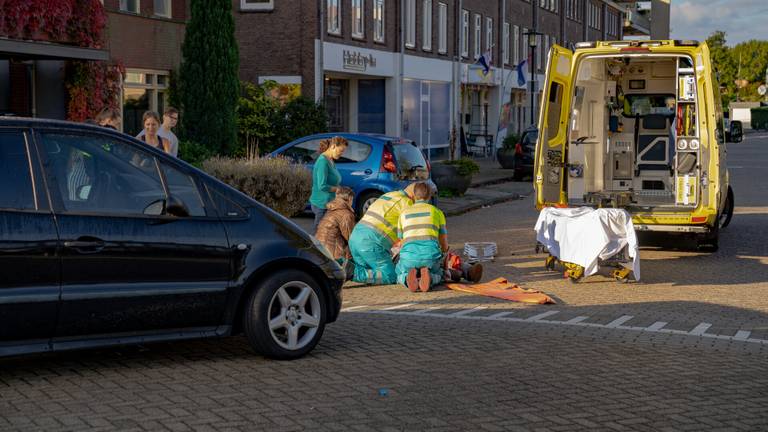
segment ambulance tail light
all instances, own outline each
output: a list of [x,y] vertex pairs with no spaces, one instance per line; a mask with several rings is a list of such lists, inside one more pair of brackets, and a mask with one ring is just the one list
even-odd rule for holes
[[391,149],[385,146],[383,151],[380,172],[385,173],[397,173],[397,170],[395,162],[393,153],[392,153]]

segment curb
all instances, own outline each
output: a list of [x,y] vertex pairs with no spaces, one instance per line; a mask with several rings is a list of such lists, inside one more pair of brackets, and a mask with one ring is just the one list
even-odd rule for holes
[[515,181],[514,177],[512,174],[511,176],[492,179],[476,182],[478,183],[471,183],[470,188],[475,188],[494,185],[511,182]]
[[520,199],[521,195],[517,193],[513,193],[508,195],[469,204],[450,210],[443,211],[446,217],[460,215],[481,208],[485,206],[489,206],[506,202]]

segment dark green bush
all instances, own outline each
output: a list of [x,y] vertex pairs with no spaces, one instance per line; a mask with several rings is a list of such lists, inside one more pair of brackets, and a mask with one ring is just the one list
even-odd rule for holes
[[207,172],[287,217],[297,214],[304,209],[311,193],[312,181],[311,172],[301,165],[295,164],[284,158],[255,158],[251,159],[222,157],[218,156],[207,160],[203,164],[203,169]]
[[479,165],[473,160],[469,158],[464,157],[454,160],[449,160],[443,161],[444,164],[456,166],[460,176],[470,176],[474,174],[479,172]]
[[179,141],[179,150],[178,157],[183,160],[192,165],[201,168],[204,161],[213,156],[210,150],[204,146],[196,142],[188,140]]

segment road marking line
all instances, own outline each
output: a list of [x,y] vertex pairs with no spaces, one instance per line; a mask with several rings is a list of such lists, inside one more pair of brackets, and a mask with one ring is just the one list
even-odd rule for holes
[[429,307],[427,308],[411,312],[414,314],[426,314],[432,311],[441,309],[441,307]]
[[531,322],[532,321],[538,321],[546,317],[552,316],[553,315],[559,313],[559,311],[550,311],[535,315],[526,319],[525,321]]
[[453,313],[447,315],[449,316],[456,317],[460,317],[471,313],[477,311],[486,309],[488,308],[483,306],[479,306],[474,308],[461,311]]
[[503,312],[497,313],[486,317],[486,319],[492,320],[496,320],[512,314],[515,312],[511,311],[505,311]]
[[634,318],[634,316],[624,315],[620,317],[607,324],[606,325],[607,328],[616,328],[620,326],[622,324]]
[[704,323],[702,322],[689,332],[687,333],[690,335],[695,336],[699,336],[703,335],[706,331],[708,329],[713,325],[709,323]]
[[405,303],[407,304],[403,304],[389,307],[381,309],[383,311],[388,311],[400,309],[404,308],[418,304],[419,303]]
[[733,337],[734,340],[748,340],[751,333],[751,331],[739,330]]
[[361,305],[359,306],[353,306],[341,309],[341,312],[346,312],[364,308],[369,307],[365,305]]
[[658,332],[669,323],[665,322],[658,321],[649,326],[644,329],[644,331],[654,332]]
[[588,319],[590,317],[586,316],[578,316],[576,317],[564,322],[564,324],[577,324]]

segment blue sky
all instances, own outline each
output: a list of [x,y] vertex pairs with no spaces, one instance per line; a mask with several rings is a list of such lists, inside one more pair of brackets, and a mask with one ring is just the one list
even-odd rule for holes
[[705,40],[714,30],[721,30],[726,32],[728,45],[734,45],[745,40],[756,39],[768,40],[768,0],[671,0],[671,39],[686,39]]

